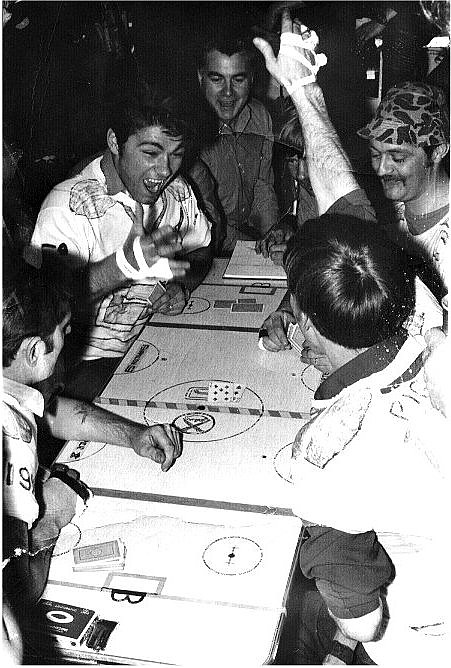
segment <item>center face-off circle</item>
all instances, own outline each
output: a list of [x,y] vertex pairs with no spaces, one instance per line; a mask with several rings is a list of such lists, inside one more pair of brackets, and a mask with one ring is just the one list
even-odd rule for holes
[[209,442],[223,440],[237,436],[249,430],[259,421],[263,414],[264,408],[261,398],[252,390],[245,388],[239,401],[233,402],[209,404],[207,396],[209,383],[214,379],[200,379],[180,383],[161,390],[149,399],[144,409],[144,418],[148,425],[170,423],[179,428],[183,432],[184,441],[191,442]]
[[263,556],[263,552],[260,546],[254,541],[245,537],[235,536],[221,537],[208,545],[203,554],[202,558],[206,566],[211,570],[222,575],[241,575],[249,572],[255,569],[261,563]]

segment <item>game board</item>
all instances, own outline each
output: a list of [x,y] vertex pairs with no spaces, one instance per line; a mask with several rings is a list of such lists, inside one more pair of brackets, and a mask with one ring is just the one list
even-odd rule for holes
[[[125,498],[120,500],[95,497],[87,510],[76,523],[77,531],[68,539],[68,529],[63,530],[53,557],[45,598],[94,609],[102,617],[119,622],[106,647],[98,656],[126,657],[180,665],[225,665],[237,655],[252,662],[247,665],[261,665],[272,657],[285,610],[286,597],[296,556],[301,523],[298,518],[249,513],[144,503]],[[72,548],[115,539],[122,539],[127,547],[125,569],[114,573],[102,572],[73,573]],[[178,639],[174,643],[174,627]]]
[[277,309],[286,292],[285,288],[272,287],[217,285],[201,284],[192,294],[183,312],[178,315],[154,314],[150,320],[150,324],[164,324],[173,327],[190,324],[198,327],[207,326],[218,326],[226,329],[247,328],[258,331],[262,323],[271,313]]
[[[192,504],[214,504],[219,507],[240,506],[274,507],[289,513],[291,506],[291,485],[275,466],[275,455],[295,439],[296,434],[309,415],[311,398],[320,378],[318,371],[301,363],[294,351],[272,354],[258,349],[254,335],[240,332],[210,331],[148,327],[126,356],[97,402],[109,410],[149,425],[168,422],[174,424],[183,434],[184,452],[169,472],[164,473],[151,461],[139,458],[133,451],[99,443],[68,442],[57,460],[75,466],[88,484],[109,494],[132,490],[150,500],[163,496],[170,502],[181,498]],[[219,383],[241,383],[243,393],[237,401],[209,401],[209,386]],[[221,375],[218,379],[217,358],[219,350]],[[200,378],[192,375],[200,370],[206,375]]]

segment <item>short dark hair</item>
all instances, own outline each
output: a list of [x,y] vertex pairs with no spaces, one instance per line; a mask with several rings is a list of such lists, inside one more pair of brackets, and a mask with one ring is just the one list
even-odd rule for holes
[[144,92],[140,91],[110,105],[108,125],[115,133],[120,152],[128,138],[141,129],[153,126],[160,127],[164,133],[171,137],[181,137],[185,143],[189,143],[192,137],[191,125],[187,115],[182,109],[180,101],[169,97],[164,98],[153,92],[146,90]]
[[252,72],[254,66],[254,62],[257,54],[256,50],[249,38],[238,36],[230,36],[222,34],[216,35],[212,34],[202,47],[199,53],[198,60],[198,68],[200,72],[206,69],[208,54],[213,51],[217,51],[230,57],[235,54],[244,54],[248,60],[249,66]]
[[288,287],[300,310],[308,316],[318,331],[329,340],[349,349],[358,349],[371,346],[402,331],[402,326],[413,310],[415,302],[414,272],[401,248],[391,242],[375,224],[352,217],[326,214],[317,219],[308,221],[289,241],[284,260],[288,278]]
[[48,269],[36,269],[17,256],[13,267],[9,257],[8,266],[3,268],[3,323],[2,327],[3,345],[2,353],[3,357],[3,367],[8,367],[15,357],[23,341],[27,338],[38,335],[45,343],[47,352],[51,352],[53,348],[53,334],[57,326],[69,312],[69,295]]

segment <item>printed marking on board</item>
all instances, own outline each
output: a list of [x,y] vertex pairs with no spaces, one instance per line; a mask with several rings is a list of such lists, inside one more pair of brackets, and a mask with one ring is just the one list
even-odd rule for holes
[[271,409],[247,408],[243,407],[210,405],[204,404],[200,407],[198,404],[174,402],[162,402],[114,398],[101,396],[95,399],[95,403],[103,405],[131,407],[142,408],[140,407],[195,411],[201,410],[208,412],[226,413],[244,415],[261,415],[266,417],[302,419],[310,418],[311,414],[306,412],[286,411]]

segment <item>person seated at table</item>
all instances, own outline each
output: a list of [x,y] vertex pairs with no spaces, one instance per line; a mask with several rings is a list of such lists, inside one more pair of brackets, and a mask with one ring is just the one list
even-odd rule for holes
[[[445,634],[446,597],[441,605],[436,596],[445,565],[443,542],[447,488],[445,472],[449,467],[444,422],[431,403],[424,379],[423,345],[408,335],[404,323],[413,315],[415,300],[415,275],[403,251],[371,223],[347,216],[327,214],[308,222],[289,240],[285,260],[290,297],[295,317],[305,337],[331,361],[331,373],[316,390],[312,418],[297,432],[292,451],[293,510],[304,522],[299,564],[304,575],[315,580],[316,590],[308,593],[301,606],[299,637],[296,652],[296,663],[356,664],[370,663],[358,643],[365,642],[365,650],[376,662],[414,659],[422,666],[445,654],[445,637],[433,637],[434,630]],[[439,425],[427,436],[425,425]],[[425,576],[424,586],[419,585],[418,577]]]
[[217,185],[217,196],[225,218],[225,228],[221,247],[215,250],[215,254],[226,256],[231,254],[237,240],[256,240],[262,238],[278,218],[278,207],[271,164],[273,139],[271,118],[263,104],[251,96],[253,77],[253,46],[236,37],[214,37],[204,46],[198,66],[198,78],[201,91],[216,117],[217,133],[214,139],[202,148],[198,157],[207,165]]
[[[257,38],[253,41],[265,57],[268,70],[276,80],[290,90],[290,94],[297,111],[305,143],[306,160],[309,177],[316,199],[319,213],[336,213],[353,216],[363,220],[378,222],[374,211],[364,191],[357,182],[350,162],[329,119],[322,92],[316,81],[312,71],[297,58],[315,59],[314,50],[317,44],[317,34],[292,22],[288,10],[282,17],[282,29],[281,48],[276,61],[269,43]],[[415,323],[421,326],[417,333],[439,339],[441,335],[438,331],[442,323],[441,309],[431,293],[418,280],[417,285],[417,302]],[[288,300],[284,300],[278,310],[263,322],[263,345],[267,350],[276,351],[290,347],[285,333],[289,322],[294,320]],[[424,196],[428,181],[423,161],[417,159],[409,169],[409,178],[424,188],[414,194],[418,201],[425,203]],[[275,231],[271,231],[267,238],[264,252],[280,256],[286,248],[286,240],[281,242],[275,236]],[[305,361],[313,363],[326,373],[330,367],[329,362],[313,350],[306,348]],[[437,119],[434,107],[429,116],[428,106],[422,108],[431,125],[426,125],[425,132],[429,142],[433,144]],[[298,45],[284,44],[284,33],[299,34],[303,28],[303,35]],[[434,158],[440,161],[446,146],[442,146],[433,150]],[[436,206],[440,206],[442,189],[441,185],[434,190],[438,198]],[[436,169],[436,161],[430,168],[433,180]],[[424,152],[423,148],[409,147],[411,151]],[[437,127],[443,132],[443,124],[439,123]],[[310,77],[305,85],[303,80],[306,76]]]
[[[184,309],[190,292],[200,283],[210,267],[211,224],[199,209],[191,187],[178,173],[191,131],[173,102],[142,95],[124,100],[112,109],[107,136],[107,148],[103,156],[95,159],[78,174],[55,187],[42,204],[31,242],[32,246],[63,250],[68,264],[77,274],[81,293],[76,303],[75,324],[86,333],[82,357],[85,362],[80,370],[91,374],[89,383],[81,383],[90,394],[82,396],[92,399],[105,383],[118,361],[129,348],[153,313],[177,315]],[[160,297],[151,298],[157,280],[164,280],[166,289]],[[97,388],[89,387],[94,375],[97,379]]]

